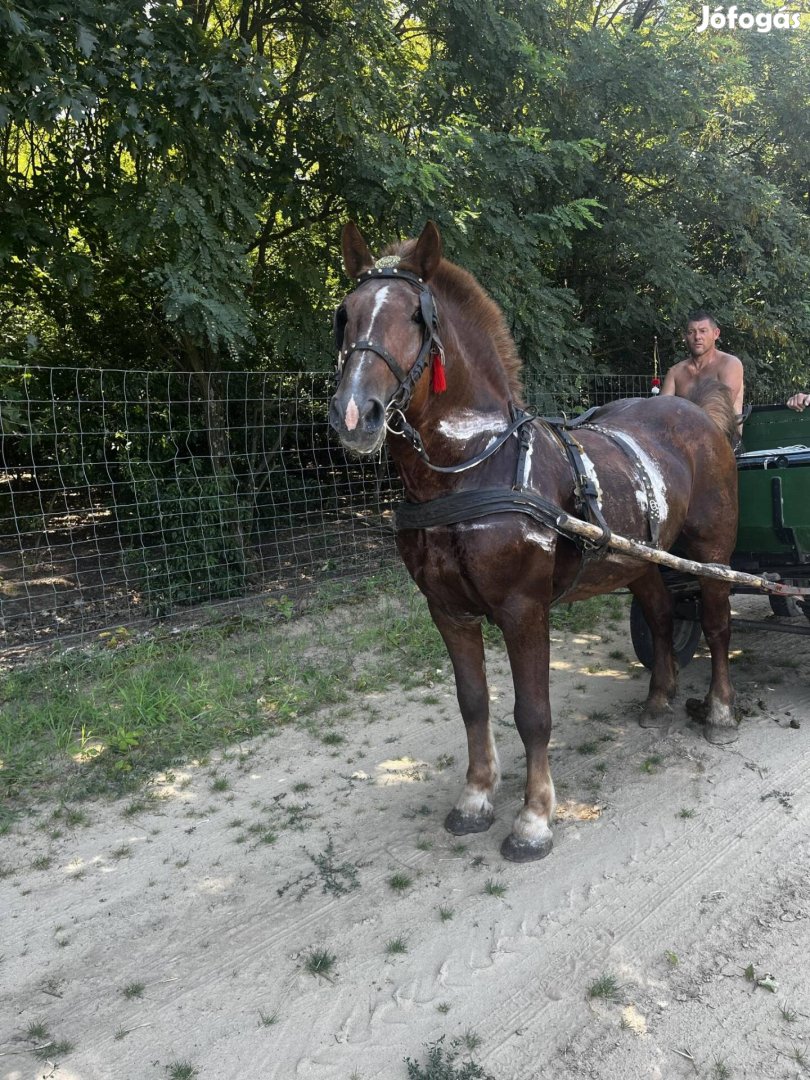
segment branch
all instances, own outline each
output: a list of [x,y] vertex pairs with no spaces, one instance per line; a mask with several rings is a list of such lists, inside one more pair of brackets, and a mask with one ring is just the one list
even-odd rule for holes
[[334,214],[336,197],[332,197],[319,213],[305,216],[296,223],[280,230],[272,234],[273,219],[269,217],[256,240],[247,249],[248,253],[257,249],[258,253],[257,257],[259,265],[266,269],[266,251],[268,247],[281,241],[301,230],[314,224],[326,221]]

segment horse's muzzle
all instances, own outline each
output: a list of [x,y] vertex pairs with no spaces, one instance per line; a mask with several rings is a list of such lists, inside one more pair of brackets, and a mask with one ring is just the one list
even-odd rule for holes
[[332,398],[329,409],[329,423],[338,436],[343,446],[357,454],[373,454],[379,450],[385,437],[385,406],[377,397],[368,397],[358,405],[354,397],[339,392]]

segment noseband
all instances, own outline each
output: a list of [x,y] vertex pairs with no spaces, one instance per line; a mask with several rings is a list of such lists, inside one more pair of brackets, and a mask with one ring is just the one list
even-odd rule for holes
[[343,304],[337,311],[335,321],[336,337],[339,351],[336,385],[340,383],[346,363],[355,352],[369,351],[381,357],[399,383],[386,408],[386,426],[391,430],[388,417],[389,413],[403,417],[410,403],[414,390],[422,377],[429,361],[434,357],[436,364],[444,364],[444,349],[438,333],[438,316],[431,291],[422,278],[411,272],[393,267],[376,267],[366,271],[358,277],[357,289],[370,282],[384,279],[404,281],[418,289],[420,307],[423,323],[423,340],[415,362],[407,373],[403,371],[397,360],[381,344],[365,339],[354,341],[348,348],[344,348],[343,337],[346,314]]

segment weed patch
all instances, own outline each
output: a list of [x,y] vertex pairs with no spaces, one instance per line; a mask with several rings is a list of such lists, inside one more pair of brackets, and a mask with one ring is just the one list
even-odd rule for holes
[[480,1065],[471,1058],[462,1059],[461,1052],[464,1039],[455,1039],[447,1047],[443,1035],[437,1042],[426,1047],[426,1059],[424,1065],[406,1057],[405,1062],[407,1069],[408,1080],[495,1080],[490,1074],[486,1073]]
[[604,974],[592,983],[588,989],[588,997],[593,998],[600,998],[611,1001],[616,1001],[620,988],[619,984],[615,977],[611,974]]

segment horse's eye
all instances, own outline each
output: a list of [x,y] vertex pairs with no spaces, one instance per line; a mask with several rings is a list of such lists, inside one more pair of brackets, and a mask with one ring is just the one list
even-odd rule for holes
[[420,325],[424,325],[424,319],[420,308],[415,310],[412,316],[412,321]]

